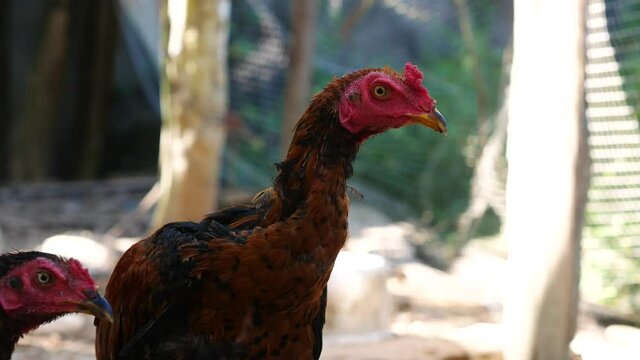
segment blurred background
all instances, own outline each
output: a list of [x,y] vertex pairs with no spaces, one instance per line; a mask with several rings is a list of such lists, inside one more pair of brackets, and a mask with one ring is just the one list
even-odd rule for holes
[[[407,127],[373,138],[362,147],[354,166],[350,240],[333,273],[324,359],[502,359],[505,346],[548,347],[540,333],[552,328],[567,332],[572,355],[583,359],[630,358],[640,350],[640,277],[640,124],[640,2],[633,0],[574,0],[556,7],[551,0],[523,0],[514,13],[514,1],[420,0],[99,0],[7,0],[0,14],[0,251],[38,248],[80,258],[104,284],[120,254],[133,242],[169,220],[195,220],[216,208],[250,199],[255,192],[270,185],[294,125],[312,95],[334,77],[360,68],[387,66],[400,70],[409,60],[425,71],[425,84],[450,124],[448,137]],[[15,359],[92,359],[93,329],[88,319],[69,317],[25,337]],[[527,126],[542,121],[551,132],[557,122],[577,125],[561,138],[527,135]],[[553,285],[553,271],[546,262],[520,261],[540,245],[540,259],[558,259],[567,282]],[[542,318],[533,332],[519,335],[519,315],[528,311]],[[575,111],[559,119],[525,118],[535,110],[555,114],[563,105]],[[568,199],[537,183],[571,183]],[[553,33],[566,31],[572,45],[553,48]],[[557,291],[549,298],[531,288],[539,280]],[[528,4],[547,5],[526,22]],[[512,301],[510,315],[516,320],[503,319],[503,303]],[[533,339],[530,345],[519,345],[508,336]],[[543,205],[519,201],[522,191]],[[506,258],[519,238],[525,246],[514,250],[512,261]],[[531,305],[509,294],[516,292],[531,300]],[[523,87],[531,93],[521,108]],[[531,30],[533,19],[547,30]],[[525,152],[541,154],[529,163]],[[510,359],[534,359],[524,355],[506,355]],[[579,59],[564,71],[564,60]],[[565,204],[572,209],[557,216]],[[565,163],[563,154],[576,154]]]

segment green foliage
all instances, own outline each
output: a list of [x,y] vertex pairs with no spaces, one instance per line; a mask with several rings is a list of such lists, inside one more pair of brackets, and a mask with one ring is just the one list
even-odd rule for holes
[[640,115],[640,60],[638,56],[639,49],[638,34],[637,30],[640,26],[640,5],[637,1],[625,0],[608,4],[608,9],[607,18],[609,30],[609,39],[611,44],[615,50],[614,56],[619,66],[619,71],[625,80],[623,83],[623,88],[626,94],[626,101],[630,105],[634,107],[636,113]]
[[608,237],[603,233],[601,228],[595,227],[586,227],[583,233],[583,244],[581,289],[586,301],[601,303],[621,313],[632,315],[634,320],[640,321],[640,277],[638,270],[640,259],[635,253],[637,250],[621,239]]

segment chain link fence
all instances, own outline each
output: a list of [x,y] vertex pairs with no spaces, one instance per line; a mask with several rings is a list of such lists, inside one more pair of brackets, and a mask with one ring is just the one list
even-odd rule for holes
[[585,272],[583,287],[587,296],[614,306],[620,310],[637,314],[640,310],[640,251],[640,127],[638,116],[640,108],[640,3],[632,0],[589,0],[588,4],[586,50],[587,55],[585,73],[586,118],[590,135],[589,140],[590,154],[592,161],[592,176],[587,211],[584,241],[584,264]]
[[[389,216],[398,219],[413,219],[438,230],[446,241],[453,239],[458,217],[468,207],[469,181],[481,145],[477,138],[479,108],[495,113],[502,93],[499,88],[503,52],[511,37],[512,5],[510,1],[500,1],[489,4],[443,0],[328,0],[321,1],[318,13],[317,47],[313,65],[313,93],[319,90],[332,78],[359,68],[389,66],[401,70],[406,61],[412,61],[425,71],[425,84],[438,102],[438,106],[451,124],[448,138],[410,128],[400,129],[372,139],[361,150],[355,165],[355,175],[351,183],[366,196],[367,202],[386,210]],[[283,92],[288,62],[288,46],[291,35],[289,2],[280,1],[241,0],[234,3],[230,44],[231,99],[230,132],[224,167],[224,185],[255,190],[265,185],[275,172],[272,164],[280,160],[279,147]],[[494,128],[494,117],[490,116],[486,121],[487,128]],[[472,30],[471,38],[464,38],[464,27]],[[487,94],[482,97],[475,96],[480,91]],[[482,79],[481,83],[476,82],[478,73]]]

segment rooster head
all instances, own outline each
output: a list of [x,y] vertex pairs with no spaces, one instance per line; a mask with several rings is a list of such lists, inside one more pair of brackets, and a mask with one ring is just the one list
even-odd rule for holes
[[112,317],[111,309],[108,303],[97,291],[97,287],[86,269],[75,259],[65,259],[49,254],[32,252],[3,255],[3,257],[12,256],[21,257],[20,261],[16,261],[15,266],[0,277],[0,310],[5,312],[9,318],[22,325],[24,333],[44,322],[49,321],[67,313],[84,313],[100,317],[111,321]]
[[429,94],[426,88],[422,85],[423,75],[417,66],[407,62],[402,75],[389,68],[375,69],[365,72],[359,77],[349,83],[340,98],[338,111],[341,125],[348,131],[356,135],[362,140],[392,128],[398,128],[410,124],[421,124],[429,127],[438,132],[447,134],[447,126],[443,116],[436,110],[436,102]]

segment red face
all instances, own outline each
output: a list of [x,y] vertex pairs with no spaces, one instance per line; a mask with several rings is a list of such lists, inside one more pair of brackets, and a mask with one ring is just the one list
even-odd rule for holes
[[436,103],[421,84],[423,76],[419,69],[410,63],[406,63],[404,75],[399,75],[391,71],[374,71],[351,83],[344,92],[340,101],[339,112],[340,121],[343,127],[352,133],[360,136],[363,140],[370,136],[392,128],[396,128],[413,123],[420,123],[440,132],[446,132],[446,124],[443,117],[435,108]]
[[55,316],[67,313],[80,312],[111,318],[111,311],[107,302],[98,294],[96,286],[86,269],[76,260],[72,259],[62,262],[56,262],[46,258],[40,257],[23,264],[12,270],[0,280],[0,305],[9,316],[29,316],[33,314],[41,316]]

